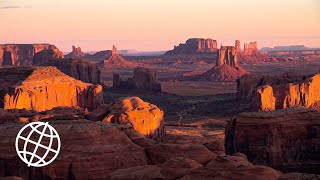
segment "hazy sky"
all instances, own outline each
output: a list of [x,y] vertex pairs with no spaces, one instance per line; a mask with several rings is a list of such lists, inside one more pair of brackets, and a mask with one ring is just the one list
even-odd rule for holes
[[312,47],[320,47],[320,0],[0,0],[0,43],[51,43],[57,45],[62,51],[71,51],[71,45],[81,46],[84,51],[111,49],[113,43],[120,49],[156,50],[166,50],[192,37],[212,38],[227,45],[233,44],[235,39],[239,39],[243,42],[257,40],[259,47],[279,45],[302,44]]

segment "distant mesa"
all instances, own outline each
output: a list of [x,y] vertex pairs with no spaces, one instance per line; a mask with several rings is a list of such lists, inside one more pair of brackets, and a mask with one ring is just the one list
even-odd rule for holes
[[123,68],[133,68],[138,65],[135,64],[135,63],[125,60],[122,56],[117,53],[117,49],[116,46],[113,46],[113,48],[109,57],[108,57],[104,60],[99,63],[100,66],[104,68]]
[[68,76],[60,71],[55,67],[37,67],[34,66],[30,67],[20,67],[0,68],[0,73],[1,77],[0,82],[1,85],[0,90],[1,94],[0,99],[0,107],[6,109],[23,109],[40,111],[49,110],[55,107],[60,106],[78,107],[91,110],[103,103],[102,86],[100,85],[94,85],[80,81]]
[[21,65],[31,65],[35,54],[43,50],[50,50],[59,51],[59,50],[56,46],[49,44],[1,44],[0,47],[0,65],[16,65],[14,66]]
[[238,40],[237,39],[236,44],[239,60],[239,62],[248,63],[257,63],[274,61],[274,60],[270,58],[270,57],[259,52],[258,48],[258,44],[257,41],[246,43],[244,43],[244,51],[242,52],[240,48],[240,41]]
[[122,80],[122,78],[117,74],[113,74],[113,88],[120,89],[138,89],[146,91],[161,92],[161,84],[157,82],[156,76],[155,72],[147,68],[143,67],[138,67],[134,69],[134,74],[133,78],[129,78],[126,80]]
[[212,39],[196,38],[190,38],[192,39],[188,39],[185,44],[179,44],[179,45],[174,47],[174,49],[169,51],[164,54],[166,55],[187,54],[208,53],[212,53],[217,51],[218,50],[217,45],[217,41]]
[[307,47],[304,45],[292,45],[290,46],[275,46],[274,48],[266,47],[261,48],[260,51],[265,52],[273,52],[290,51],[304,51],[315,50],[319,51],[320,49],[320,48],[313,48]]
[[239,55],[237,48],[233,46],[221,46],[221,47],[217,52],[217,57],[216,66],[204,73],[195,77],[195,79],[207,81],[214,81],[212,82],[219,81],[235,81],[240,77],[245,74],[248,74],[248,72],[239,66],[238,61],[238,53]]
[[82,53],[81,47],[78,47],[78,48],[74,46],[72,46],[72,52],[68,53],[70,54],[65,55],[65,58],[79,58],[89,55],[87,54],[83,52]]

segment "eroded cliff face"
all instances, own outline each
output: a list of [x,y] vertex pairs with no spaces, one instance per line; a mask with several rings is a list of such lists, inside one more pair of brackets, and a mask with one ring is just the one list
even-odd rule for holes
[[35,54],[33,61],[33,65],[50,66],[54,66],[64,73],[76,79],[86,82],[94,84],[100,84],[100,76],[101,72],[98,67],[96,63],[87,62],[87,61],[79,59],[62,59],[63,57],[63,53],[59,51],[53,50],[44,50]]
[[72,52],[69,52],[71,53],[65,55],[66,58],[80,58],[88,55],[86,54],[83,52],[82,53],[81,47],[78,47],[72,46]]
[[317,74],[303,81],[292,83],[277,85],[272,86],[274,87],[268,86],[261,86],[256,89],[251,95],[252,104],[252,111],[265,111],[279,109],[290,108],[300,106],[298,107],[313,108],[319,108],[318,105],[320,102],[320,74]]
[[163,118],[164,112],[156,106],[144,101],[137,97],[129,97],[123,98],[117,100],[110,105],[110,114],[104,118],[103,122],[107,122],[125,124],[132,124],[135,130],[136,130],[142,134],[153,139],[160,140],[164,137],[164,120]]
[[231,154],[238,152],[246,154],[250,162],[261,165],[267,165],[280,170],[286,171],[297,171],[302,172],[317,173],[320,168],[320,155],[319,157],[320,141],[320,112],[312,110],[300,109],[294,108],[292,109],[286,109],[269,112],[242,113],[235,118],[229,121],[225,132],[226,136],[225,142],[226,148],[226,153]]
[[0,64],[3,65],[31,65],[35,54],[43,50],[59,50],[56,46],[48,44],[4,44],[0,45]]
[[14,68],[0,68],[0,74],[3,75],[1,81],[2,86],[0,91],[1,99],[2,100],[4,109],[14,109],[14,108],[40,111],[49,110],[58,106],[66,106],[77,107],[91,110],[103,103],[102,86],[85,83],[70,77],[66,75],[54,67],[47,67]]

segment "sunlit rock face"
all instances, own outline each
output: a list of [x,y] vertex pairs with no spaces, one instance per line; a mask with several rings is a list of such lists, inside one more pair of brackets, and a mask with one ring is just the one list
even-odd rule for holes
[[135,64],[135,63],[125,60],[121,55],[117,53],[117,47],[115,46],[114,45],[110,55],[104,58],[106,59],[104,60],[99,63],[101,67],[106,68],[111,68],[115,69],[120,68],[132,68],[138,65]]
[[320,103],[320,74],[316,74],[316,75],[301,81],[291,83],[287,83],[276,85],[259,86],[257,89],[252,92],[251,97],[251,106],[253,111],[268,111],[278,109],[290,108],[300,106],[298,107],[315,108],[319,108],[318,106]]
[[113,102],[110,106],[110,112],[107,117],[104,118],[103,122],[107,122],[125,124],[132,124],[133,128],[142,134],[153,139],[161,140],[164,136],[164,120],[163,118],[164,112],[156,106],[144,101],[137,97],[128,97],[124,98],[121,98]]
[[86,82],[94,84],[100,84],[100,76],[101,72],[99,68],[96,63],[94,63],[79,59],[61,59],[63,56],[62,57],[57,53],[52,50],[44,50],[36,54],[33,61],[33,65],[48,66],[54,66],[64,73],[76,79]]
[[50,50],[59,51],[59,50],[56,46],[48,44],[3,44],[1,45],[0,46],[0,65],[31,65],[35,54],[43,50]]
[[185,44],[180,44],[177,46],[175,46],[173,50],[167,52],[166,55],[185,54],[204,53],[211,53],[217,51],[217,41],[209,38],[208,39],[198,38],[190,38],[192,39],[188,39]]
[[103,103],[102,87],[99,85],[94,85],[77,80],[68,76],[60,71],[55,67],[30,67],[26,68],[22,67],[17,67],[13,68],[1,68],[0,73],[2,78],[0,80],[2,86],[0,90],[1,106],[5,109],[14,109],[14,108],[40,111],[49,110],[58,106],[63,106],[78,107],[91,110]]
[[301,172],[317,173],[320,168],[320,160],[319,151],[320,147],[319,143],[320,139],[320,112],[313,110],[294,108],[286,109],[264,112],[242,113],[235,118],[229,121],[225,131],[226,136],[225,143],[226,149],[226,153],[231,154],[237,152],[241,152],[245,154],[250,162],[261,165],[267,165],[285,172],[292,172],[296,171]]
[[243,55],[250,56],[256,56],[260,55],[260,54],[257,47],[257,41],[253,42],[245,43],[244,46],[244,50]]

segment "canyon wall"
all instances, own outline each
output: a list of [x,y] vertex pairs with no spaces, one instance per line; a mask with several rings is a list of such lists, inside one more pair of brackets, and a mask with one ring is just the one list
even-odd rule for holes
[[33,60],[34,55],[38,52],[42,51],[43,50],[50,50],[48,49],[57,50],[59,49],[56,46],[48,44],[1,44],[0,47],[0,64],[3,65],[31,65]]
[[24,68],[0,68],[1,80],[0,98],[1,106],[5,109],[14,109],[14,108],[40,111],[49,110],[58,106],[64,106],[77,107],[91,110],[103,103],[102,86],[85,83],[70,77],[61,72],[55,67],[32,67]]
[[320,155],[319,157],[320,141],[320,112],[311,110],[293,108],[291,109],[286,109],[269,112],[262,112],[242,113],[235,118],[229,121],[225,132],[226,136],[225,143],[227,154],[232,154],[237,152],[241,152],[245,154],[250,162],[260,165],[267,165],[285,172],[299,171],[300,172],[317,173],[320,168]]

